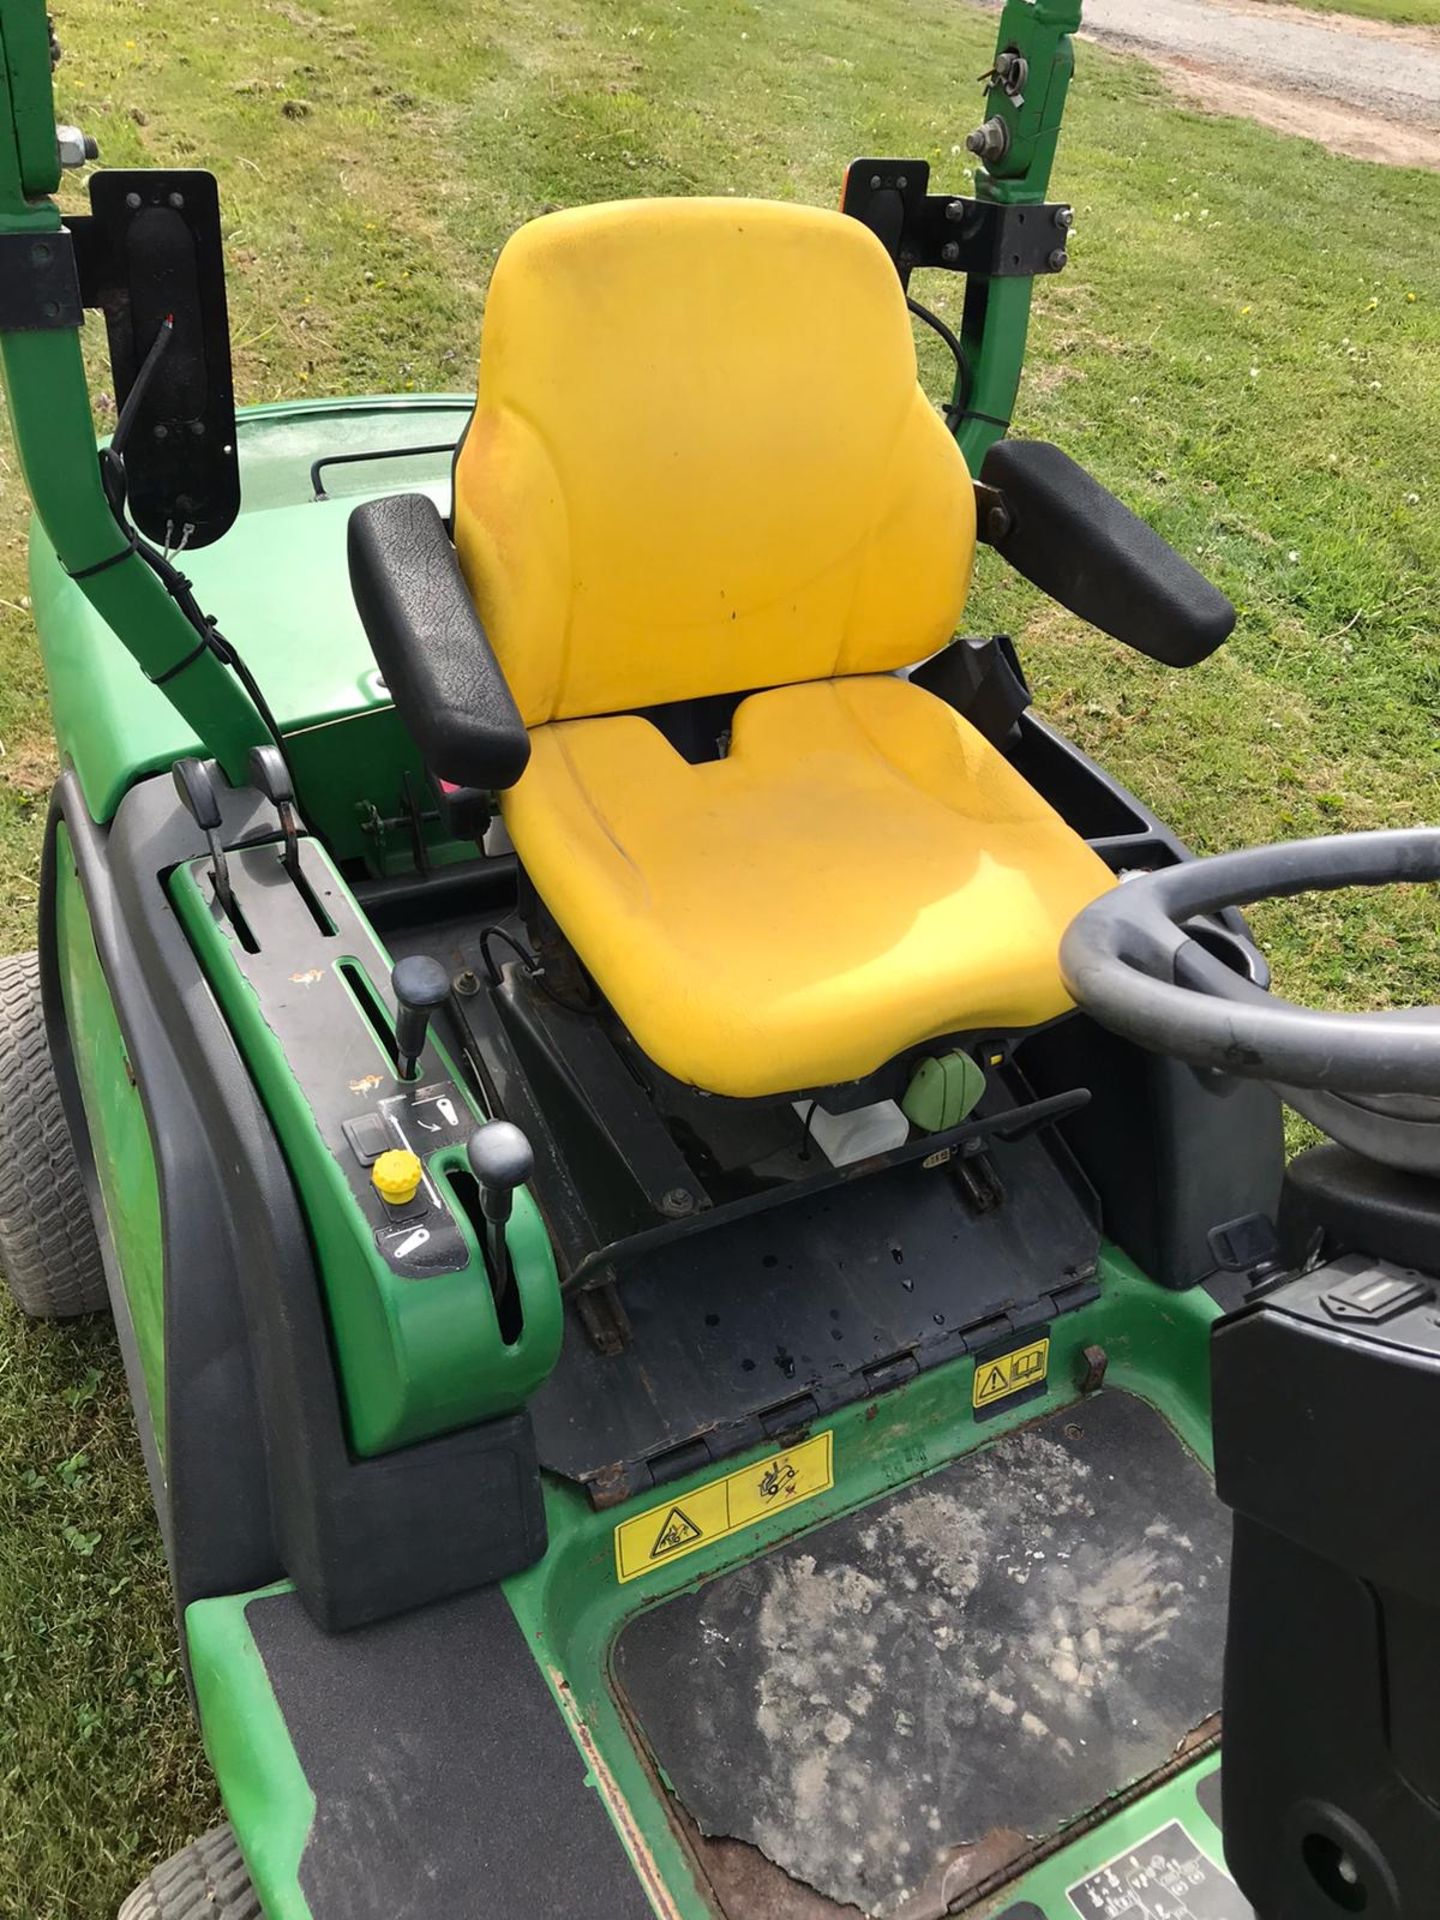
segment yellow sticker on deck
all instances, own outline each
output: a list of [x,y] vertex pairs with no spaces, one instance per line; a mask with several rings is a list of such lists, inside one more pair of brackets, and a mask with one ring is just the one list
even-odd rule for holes
[[832,1434],[828,1431],[618,1524],[614,1533],[617,1578],[622,1584],[828,1489],[834,1485]]
[[1005,1354],[977,1362],[972,1389],[972,1405],[977,1411],[1012,1394],[1045,1383],[1048,1371],[1049,1338],[1044,1337]]

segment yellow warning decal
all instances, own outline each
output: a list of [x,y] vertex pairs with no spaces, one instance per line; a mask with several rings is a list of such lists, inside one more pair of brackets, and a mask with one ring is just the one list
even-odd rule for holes
[[618,1524],[614,1533],[617,1578],[622,1584],[828,1489],[834,1485],[832,1435],[828,1431]]
[[1015,1393],[1045,1383],[1048,1371],[1049,1337],[1043,1337],[1006,1354],[977,1362],[972,1389],[972,1405],[977,1411]]

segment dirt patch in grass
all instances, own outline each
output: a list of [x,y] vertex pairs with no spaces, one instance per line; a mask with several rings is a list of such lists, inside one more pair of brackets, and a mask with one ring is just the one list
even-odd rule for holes
[[[1170,87],[1179,97],[1211,114],[1248,119],[1270,129],[1314,141],[1332,153],[1383,164],[1440,171],[1440,130],[1390,119],[1308,92],[1294,92],[1238,80],[1227,72],[1190,59],[1176,58],[1156,62]],[[1402,30],[1388,27],[1383,32],[1394,36]]]

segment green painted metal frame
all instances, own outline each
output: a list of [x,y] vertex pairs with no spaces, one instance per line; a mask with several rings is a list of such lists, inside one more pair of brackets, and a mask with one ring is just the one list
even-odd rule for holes
[[[550,1549],[542,1562],[505,1582],[505,1593],[641,1881],[662,1891],[655,1909],[678,1920],[714,1920],[692,1858],[666,1810],[664,1792],[633,1737],[611,1678],[611,1653],[622,1625],[638,1612],[916,1480],[1075,1399],[1084,1348],[1100,1345],[1110,1358],[1107,1383],[1156,1405],[1195,1454],[1210,1466],[1208,1341],[1219,1308],[1202,1290],[1176,1295],[1159,1289],[1116,1249],[1102,1252],[1099,1300],[1053,1325],[1050,1386],[1045,1397],[977,1424],[970,1407],[975,1361],[965,1357],[816,1426],[833,1434],[836,1482],[832,1490],[623,1586],[615,1579],[614,1527],[655,1502],[654,1491],[598,1514],[581,1490],[549,1479],[545,1486]],[[311,1920],[298,1880],[314,1800],[298,1769],[277,1703],[243,1620],[249,1594],[193,1603],[185,1619],[207,1749],[269,1920]],[[1212,1763],[1204,1761],[1037,1865],[1007,1890],[1007,1900],[1033,1900],[1049,1920],[1071,1920],[1063,1888],[1170,1818],[1179,1816],[1220,1862],[1219,1840],[1193,1800],[1194,1779]],[[666,1486],[677,1502],[716,1476],[714,1468]],[[766,1447],[726,1467],[762,1457]]]
[[[976,172],[976,197],[1009,205],[1041,204],[1047,197],[1063,112],[1074,67],[1073,35],[1081,21],[1081,0],[1007,0],[998,27],[997,52],[1017,50],[1029,63],[1022,104],[1018,108],[1000,83],[992,84],[986,96],[985,116],[999,118],[1010,131],[1006,155]],[[977,473],[990,446],[1005,433],[1012,418],[1024,361],[1034,282],[1030,277],[995,279],[972,277],[967,285],[960,332],[971,378],[958,373],[952,403],[958,416],[956,436],[972,473]]]
[[[74,577],[122,552],[124,542],[101,485],[95,435],[78,329],[63,327],[0,331],[0,362],[22,474],[35,508],[66,570]],[[0,51],[6,92],[0,107],[0,234],[26,234],[41,244],[61,231],[62,218],[52,197],[59,183],[47,16],[43,0],[0,0]],[[197,634],[142,559],[132,555],[81,581],[86,596],[151,677],[165,674],[195,652]],[[242,777],[249,748],[269,735],[241,685],[214,655],[205,652],[166,685],[167,694],[234,781]]]

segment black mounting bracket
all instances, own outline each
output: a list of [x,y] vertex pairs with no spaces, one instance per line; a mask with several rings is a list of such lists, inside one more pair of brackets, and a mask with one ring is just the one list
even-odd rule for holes
[[200,170],[106,169],[90,176],[91,214],[69,220],[82,303],[104,312],[117,408],[122,406],[164,320],[173,319],[171,340],[147,387],[124,457],[131,515],[144,534],[159,543],[198,549],[226,533],[240,510],[240,487],[218,188],[214,175]]
[[905,286],[915,268],[937,268],[991,278],[1056,274],[1066,266],[1072,210],[1065,204],[1012,204],[929,193],[928,161],[861,158],[850,163],[845,183],[841,210],[871,228],[890,254]]
[[0,235],[0,331],[37,331],[78,327],[83,323],[81,289],[71,234],[63,228],[57,231],[12,232]]

